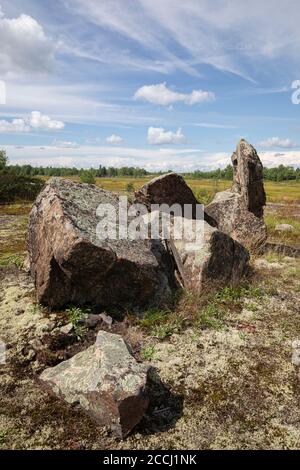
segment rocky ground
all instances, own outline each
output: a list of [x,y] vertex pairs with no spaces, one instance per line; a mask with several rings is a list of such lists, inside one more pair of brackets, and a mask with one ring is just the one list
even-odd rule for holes
[[208,295],[203,299],[183,293],[177,300],[174,312],[149,312],[144,320],[137,320],[130,312],[122,322],[114,322],[110,330],[122,334],[131,346],[136,359],[150,362],[153,367],[149,383],[150,405],[147,413],[133,433],[125,441],[118,441],[75,407],[71,407],[48,395],[39,384],[38,377],[42,370],[63,360],[92,344],[99,329],[110,329],[109,325],[101,323],[94,328],[74,329],[71,334],[62,333],[60,328],[70,321],[70,314],[63,312],[48,312],[35,303],[32,281],[22,267],[27,216],[21,210],[10,214],[0,214],[0,338],[7,345],[6,363],[0,367],[0,448],[7,449],[225,449],[300,449],[300,383],[297,369],[292,362],[292,342],[300,338],[300,263],[298,259],[270,254],[251,260],[252,270],[242,286],[236,289],[225,289]]

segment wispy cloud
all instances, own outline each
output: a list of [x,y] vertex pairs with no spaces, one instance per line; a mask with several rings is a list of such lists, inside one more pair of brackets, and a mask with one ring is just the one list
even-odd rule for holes
[[[106,1],[84,0],[67,0],[67,5],[95,25],[105,30],[118,33],[120,40],[119,45],[124,37],[128,41],[127,45],[135,56],[139,56],[139,52],[133,44],[139,45],[150,54],[155,52],[157,59],[173,61],[175,66],[184,68],[191,73],[196,72],[199,64],[209,64],[218,69],[233,73],[253,81],[259,71],[264,71],[266,62],[273,63],[280,58],[291,58],[290,67],[297,71],[295,59],[297,60],[300,43],[300,35],[296,11],[298,7],[296,0],[288,0],[283,4],[281,0],[263,3],[259,0],[253,0],[249,11],[245,14],[245,3],[228,0],[218,1],[217,12],[211,8],[211,0],[187,0],[183,2],[179,0],[145,0],[127,1],[125,9],[123,0]],[[180,54],[175,55],[173,51],[180,49]]]
[[62,149],[73,149],[80,148],[80,146],[77,142],[69,141],[54,140],[53,145],[54,147]]
[[194,123],[193,125],[197,127],[205,128],[218,129],[235,129],[239,128],[236,126],[223,124],[211,123],[205,122],[202,122],[198,123]]

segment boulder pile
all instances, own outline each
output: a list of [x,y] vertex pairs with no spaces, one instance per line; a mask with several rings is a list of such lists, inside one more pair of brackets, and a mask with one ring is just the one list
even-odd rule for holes
[[[94,185],[82,184],[58,178],[51,179],[38,197],[30,213],[28,247],[29,251],[30,271],[35,283],[37,300],[41,303],[55,309],[68,305],[81,306],[90,305],[102,309],[131,307],[140,312],[153,306],[160,307],[170,303],[173,290],[182,285],[189,290],[198,292],[221,286],[238,284],[247,269],[249,257],[248,249],[256,250],[266,241],[266,229],[263,219],[263,208],[266,202],[262,176],[262,165],[254,148],[242,139],[232,157],[234,169],[233,189],[216,194],[213,202],[202,211],[202,220],[198,220],[199,212],[198,202],[190,189],[180,175],[172,173],[155,178],[135,193],[135,203],[145,205],[145,212],[141,216],[149,234],[149,221],[157,212],[160,219],[166,210],[166,206],[178,205],[182,210],[187,203],[192,208],[188,217],[184,212],[170,216],[171,236],[166,238],[161,231],[157,238],[137,239],[117,237],[123,217],[119,217],[122,204],[121,196],[98,188]],[[148,405],[146,390],[148,367],[139,363],[133,358],[121,336],[100,331],[94,345],[52,368],[46,369],[40,376],[41,383],[49,390],[71,404],[78,404],[99,423],[108,427],[119,437],[125,437],[141,419]],[[100,218],[98,206],[109,207],[116,219]],[[176,223],[186,224],[190,229],[179,238],[174,236]],[[115,228],[116,236],[98,237],[98,228]],[[91,314],[87,321],[97,324],[96,316]],[[126,216],[126,228],[132,220]],[[199,223],[202,231],[198,238]]]

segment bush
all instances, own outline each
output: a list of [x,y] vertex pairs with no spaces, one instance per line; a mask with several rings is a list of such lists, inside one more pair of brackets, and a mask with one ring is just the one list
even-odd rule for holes
[[133,193],[135,189],[133,183],[129,183],[125,186],[127,187],[125,188],[127,193]]
[[40,179],[31,177],[22,176],[18,176],[11,174],[7,174],[3,173],[5,174],[0,174],[0,204],[10,203],[14,202],[25,201],[34,201],[37,196],[44,186],[44,182]]
[[93,171],[89,170],[85,170],[87,171],[83,171],[80,176],[80,181],[83,183],[91,184],[95,184],[96,182],[96,180]]

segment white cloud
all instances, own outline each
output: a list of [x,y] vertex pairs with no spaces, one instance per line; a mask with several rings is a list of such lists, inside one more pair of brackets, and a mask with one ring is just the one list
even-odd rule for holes
[[124,143],[123,138],[118,135],[114,134],[113,134],[105,139],[108,144],[114,145],[118,145]]
[[297,147],[297,144],[290,139],[286,138],[287,139],[281,139],[278,137],[272,137],[258,143],[258,147],[259,146],[263,148],[270,148],[268,149],[275,148],[292,148]]
[[147,85],[143,86],[136,91],[134,97],[137,100],[141,100],[149,102],[155,104],[159,105],[168,106],[174,103],[178,102],[182,102],[186,104],[191,105],[207,102],[215,101],[215,94],[209,91],[193,90],[190,94],[178,93],[166,87],[166,82],[154,85]]
[[49,116],[45,115],[38,111],[32,111],[29,118],[29,122],[30,126],[34,129],[51,130],[59,130],[64,129],[65,125],[62,121],[52,120]]
[[30,72],[41,73],[48,72],[53,67],[56,45],[46,35],[41,25],[35,19],[30,16],[23,14],[16,18],[8,18],[0,14],[0,73],[3,75],[10,75],[17,74],[21,72]]
[[10,121],[4,120],[0,120],[0,133],[20,133],[29,132],[33,130],[54,130],[54,131],[63,129],[66,125],[61,121],[52,120],[49,116],[43,114],[37,111],[32,111],[30,115],[23,118],[17,118]]
[[4,120],[0,120],[0,133],[19,133],[28,132],[30,131],[30,127],[26,123],[24,119],[20,118],[18,119],[14,119],[11,121]]
[[153,145],[172,144],[179,144],[184,143],[186,142],[186,138],[182,132],[183,131],[179,128],[175,133],[171,131],[166,131],[165,129],[161,128],[150,127],[149,126],[147,139],[149,144]]

